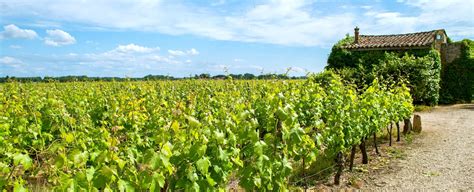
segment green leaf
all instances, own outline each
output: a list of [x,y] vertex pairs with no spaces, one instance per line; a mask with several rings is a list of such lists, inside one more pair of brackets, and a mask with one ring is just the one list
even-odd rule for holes
[[173,121],[173,124],[172,122],[171,127],[174,132],[178,132],[179,130],[179,122],[175,121]]
[[204,145],[196,144],[192,146],[189,151],[190,159],[194,161],[199,159],[205,155],[207,149],[207,145]]
[[115,161],[121,170],[122,169],[123,169],[127,162],[119,158],[116,158]]
[[13,191],[16,192],[26,192],[28,191],[21,183],[17,182],[14,184],[14,188]]
[[208,168],[210,167],[211,163],[207,157],[204,157],[202,158],[196,162],[196,166],[199,171],[203,174],[206,175],[208,172]]
[[28,155],[24,154],[18,154],[18,153],[13,156],[14,164],[16,166],[17,166],[21,164],[25,170],[28,170],[32,165],[32,160]]
[[209,175],[206,175],[206,179],[209,185],[214,186],[216,183],[213,178]]
[[91,168],[86,169],[86,178],[88,182],[91,182],[93,178],[95,173],[95,168],[93,167],[89,167]]
[[289,116],[282,108],[278,108],[276,112],[277,117],[281,120],[283,121],[284,120],[288,118]]
[[107,178],[110,179],[114,178],[112,177],[116,175],[117,175],[116,172],[116,170],[112,169],[113,168],[107,166],[103,166],[100,171],[101,171],[101,174]]
[[131,183],[127,181],[121,179],[119,180],[118,180],[117,184],[120,192],[134,192],[135,190],[135,189]]
[[79,166],[87,161],[88,157],[88,155],[87,151],[81,152],[77,151],[73,153],[73,159],[75,166]]
[[257,141],[254,145],[254,152],[255,154],[260,156],[261,155],[263,154],[263,150],[266,145],[267,144],[263,141]]
[[190,126],[193,127],[195,127],[196,128],[201,126],[201,124],[198,120],[191,116],[186,115],[185,117],[188,121]]
[[259,177],[253,177],[253,182],[256,187],[259,188],[261,187],[261,178]]
[[192,188],[195,192],[199,192],[200,190],[200,188],[198,184],[199,183],[193,182]]
[[162,188],[164,187],[166,178],[164,177],[162,173],[155,173],[153,176],[154,180],[158,183],[159,187]]
[[195,170],[188,170],[187,175],[186,175],[189,180],[192,181],[196,181],[198,179],[198,175],[193,171]]
[[238,155],[236,158],[232,158],[232,161],[237,165],[241,167],[243,167],[243,162]]
[[0,162],[0,173],[4,173],[5,174],[10,172],[10,169],[8,165],[3,163],[4,162]]
[[104,192],[113,192],[113,190],[108,186],[107,186],[104,188]]
[[67,143],[72,143],[74,140],[74,135],[71,133],[63,133],[62,136],[66,142]]
[[227,161],[227,155],[225,151],[224,152],[220,146],[218,148],[218,159],[220,160]]

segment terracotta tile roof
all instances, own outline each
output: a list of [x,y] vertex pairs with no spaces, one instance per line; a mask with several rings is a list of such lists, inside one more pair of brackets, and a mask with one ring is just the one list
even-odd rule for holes
[[359,35],[359,43],[353,43],[349,45],[343,47],[343,48],[350,49],[391,49],[414,48],[422,48],[430,46],[434,43],[436,34],[440,30],[433,30],[433,31],[413,33],[402,34],[386,35]]

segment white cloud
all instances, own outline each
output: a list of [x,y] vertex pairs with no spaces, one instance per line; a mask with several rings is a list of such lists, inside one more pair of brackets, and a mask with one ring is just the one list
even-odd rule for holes
[[428,27],[428,26],[434,29],[439,29],[443,28],[447,29],[448,35],[461,36],[474,36],[474,30],[471,29],[474,27],[474,1],[470,0],[467,1],[463,0],[429,0],[431,1],[423,0],[405,0],[404,3],[408,5],[413,6],[421,10],[419,15],[417,17],[418,25]]
[[8,39],[12,38],[25,39],[34,39],[38,37],[37,33],[35,31],[28,29],[22,29],[13,24],[11,24],[3,27],[4,29],[4,31],[0,32],[0,39]]
[[76,39],[68,33],[64,31],[57,29],[53,30],[47,30],[46,33],[48,34],[44,41],[46,45],[54,46],[58,47],[59,46],[74,44],[76,41]]
[[177,56],[182,56],[186,55],[186,53],[182,51],[178,50],[168,50],[168,52],[170,55]]
[[173,57],[169,57],[163,56],[158,54],[159,47],[148,47],[137,45],[132,43],[127,45],[119,45],[115,48],[111,50],[105,52],[99,53],[95,53],[79,55],[80,58],[77,58],[84,64],[96,64],[103,65],[103,64],[111,66],[118,65],[125,65],[141,67],[147,66],[151,64],[155,65],[158,64],[179,64],[184,62]]
[[243,16],[237,17],[228,17],[226,20],[231,28],[236,32],[232,40],[255,42],[262,42],[275,44],[305,46],[325,46],[338,39],[346,33],[345,29],[352,28],[354,17],[353,13],[343,13],[323,15],[319,15],[312,13],[308,10],[308,6],[312,5],[311,1],[296,0],[294,1],[275,0],[268,3],[256,6],[246,12]]
[[189,56],[198,55],[199,53],[199,51],[198,51],[194,48],[191,49],[186,51],[176,50],[168,50],[168,52],[171,56],[175,57],[173,56]]
[[132,43],[133,44],[123,45],[119,45],[115,50],[119,52],[127,53],[132,52],[143,53],[147,53],[160,50],[159,49],[159,47],[152,48],[136,45]]
[[[365,19],[359,20],[357,25],[359,26],[361,34],[389,34],[400,33],[415,32],[418,24],[420,23],[419,18],[412,16],[405,16],[399,12],[395,12],[370,10],[364,13]],[[433,30],[431,29],[421,29],[424,30]]]
[[[307,46],[331,44],[345,34],[353,25],[354,16],[350,13],[340,13],[327,15],[315,14],[308,7],[315,3],[310,0],[273,0],[260,5],[239,7],[223,11],[191,3],[180,3],[176,1],[137,1],[117,0],[112,7],[109,1],[68,1],[38,0],[30,3],[26,2],[20,4],[8,3],[6,14],[13,15],[19,15],[33,12],[51,20],[57,20],[81,24],[86,27],[93,27],[105,29],[117,29],[160,32],[165,34],[178,35],[188,34],[220,40],[269,43],[273,44]],[[86,10],[80,7],[87,7]]]
[[24,63],[20,60],[12,57],[6,56],[0,58],[0,64],[2,64],[13,67],[17,67],[21,65],[22,64]]
[[422,31],[427,31],[437,29],[445,29],[450,37],[474,37],[474,26],[473,13],[474,1],[454,0],[444,1],[446,0],[398,0],[397,2],[402,4],[399,6],[408,6],[415,10],[407,13],[397,11],[393,11],[369,9],[364,13],[362,18],[357,21],[357,25],[361,28],[361,34],[385,34],[402,33]]
[[35,21],[35,22],[27,24],[29,26],[30,26],[38,28],[60,28],[62,27],[60,23],[59,22],[51,21]]
[[174,60],[173,59],[157,55],[153,55],[146,59],[149,59],[151,61],[162,63],[174,64],[178,64],[182,62]]
[[[0,15],[16,16],[34,14],[42,16],[42,20],[76,23],[89,30],[127,30],[156,32],[173,35],[193,35],[220,40],[266,43],[284,45],[329,47],[347,33],[351,33],[355,25],[360,26],[362,34],[384,34],[423,31],[441,28],[445,28],[449,35],[466,35],[474,36],[472,15],[473,13],[474,1],[456,0],[397,0],[399,6],[385,6],[385,3],[374,1],[372,5],[362,4],[354,6],[348,6],[341,3],[334,3],[334,7],[325,7],[329,4],[311,0],[280,0],[258,1],[251,3],[235,3],[217,0],[213,1],[215,5],[227,3],[238,7],[212,6],[203,6],[196,3],[184,3],[180,1],[139,1],[117,0],[111,5],[110,1],[72,1],[39,0],[19,3],[6,2],[3,11]],[[390,10],[380,9],[384,6]]]
[[197,55],[200,53],[195,49],[193,48],[187,51],[188,56],[189,55]]

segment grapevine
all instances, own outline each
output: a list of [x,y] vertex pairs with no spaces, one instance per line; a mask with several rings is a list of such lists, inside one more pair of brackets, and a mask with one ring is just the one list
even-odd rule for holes
[[337,75],[328,72],[312,76],[305,80],[193,80],[126,82],[14,83],[0,84],[0,188],[8,190],[19,190],[42,183],[52,190],[95,191],[99,190],[140,191],[174,191],[180,189],[187,191],[225,191],[230,181],[236,180],[242,188],[251,191],[288,191],[290,184],[289,179],[295,172],[297,165],[302,165],[303,172],[323,154],[336,157],[346,153],[386,127],[409,117],[413,111],[412,101],[407,87],[403,84],[385,84],[376,80],[364,90],[358,90],[352,85],[345,85]]

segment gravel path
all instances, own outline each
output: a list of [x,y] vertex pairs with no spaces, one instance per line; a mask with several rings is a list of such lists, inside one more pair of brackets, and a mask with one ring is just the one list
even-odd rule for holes
[[465,104],[463,105],[443,106],[437,107],[430,111],[418,113],[421,117],[423,130],[421,134],[415,138],[406,150],[406,158],[396,160],[394,167],[389,171],[372,176],[363,187],[363,190],[372,190],[407,191],[419,190],[423,191],[444,190],[463,190],[474,191],[474,104]]

